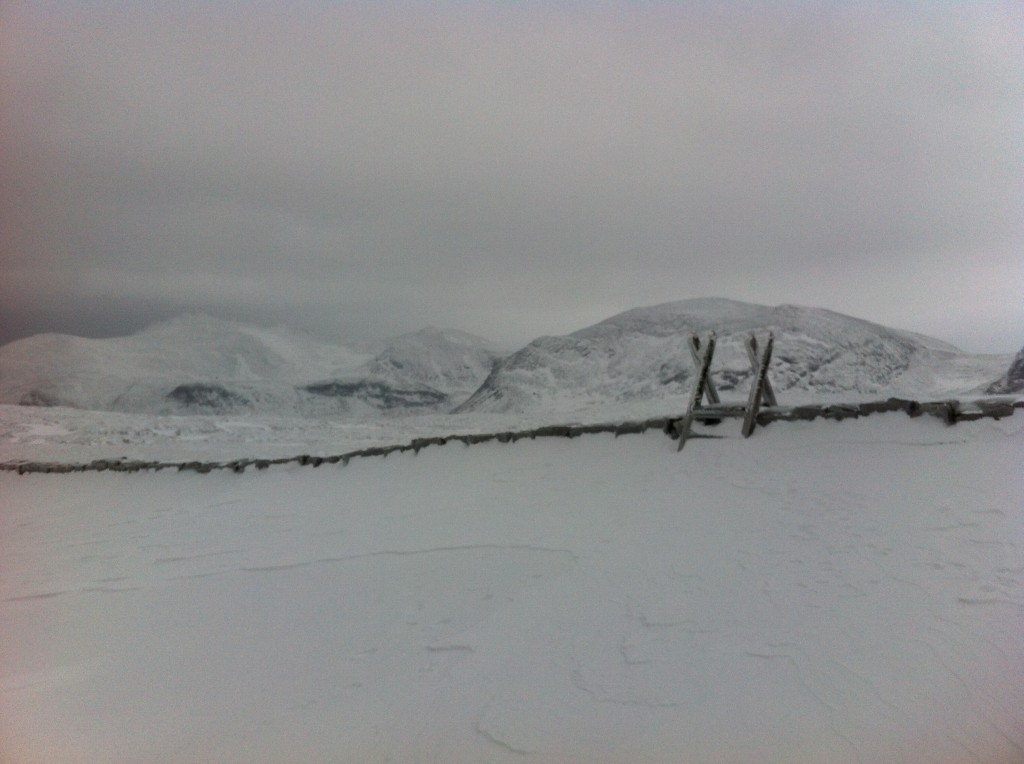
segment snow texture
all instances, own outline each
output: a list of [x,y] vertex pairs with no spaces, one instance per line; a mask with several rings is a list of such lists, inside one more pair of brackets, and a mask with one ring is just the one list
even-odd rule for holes
[[[859,420],[774,423],[744,441],[731,428],[676,453],[674,442],[657,433],[446,446],[316,469],[278,468],[243,475],[171,473],[0,476],[0,759],[7,763],[352,761],[489,762],[1018,762],[1024,759],[1024,500],[1019,468],[1024,454],[1024,416],[944,426],[938,419],[882,414]],[[50,449],[105,450],[103,443],[61,445],[102,416],[138,427],[133,443],[165,458],[189,446],[171,432],[141,432],[173,421],[210,421],[235,455],[303,433],[293,420],[153,417],[2,406],[1,417],[22,416],[5,431]],[[380,424],[393,435],[406,425],[437,434],[443,420],[414,417]],[[335,423],[333,436],[365,441],[364,425]],[[492,427],[500,419],[475,415],[465,420]],[[504,417],[508,429],[525,419]]]

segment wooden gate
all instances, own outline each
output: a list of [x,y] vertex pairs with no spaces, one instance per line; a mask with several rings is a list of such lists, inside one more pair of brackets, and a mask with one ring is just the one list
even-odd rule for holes
[[[712,331],[703,343],[697,335],[689,337],[689,350],[697,370],[687,408],[683,416],[674,422],[674,427],[679,439],[678,450],[682,450],[691,433],[692,423],[696,421],[717,422],[724,418],[743,418],[742,435],[748,438],[756,426],[756,418],[762,405],[774,407],[778,405],[768,374],[774,342],[773,334],[769,333],[762,348],[752,332],[744,342],[753,373],[750,393],[746,404],[723,404],[713,383],[710,372],[716,344],[716,335]],[[703,403],[706,394],[708,405]]]

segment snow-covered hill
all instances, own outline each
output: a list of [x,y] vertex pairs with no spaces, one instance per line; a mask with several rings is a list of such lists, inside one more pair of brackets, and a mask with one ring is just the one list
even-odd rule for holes
[[789,402],[838,396],[849,398],[884,395],[939,397],[979,391],[1009,365],[1011,355],[971,355],[936,339],[890,328],[823,309],[787,305],[771,307],[720,299],[694,299],[627,311],[567,336],[539,338],[499,363],[481,387],[458,411],[523,412],[539,408],[570,409],[601,402],[679,397],[689,392],[693,367],[686,340],[693,333],[717,332],[718,341],[712,376],[723,397],[742,398],[749,384],[750,366],[743,343],[749,332],[776,335],[771,375],[776,390]]
[[464,399],[484,380],[498,355],[485,340],[458,332],[429,329],[390,340],[367,352],[327,343],[308,335],[281,328],[268,329],[197,315],[187,315],[152,326],[127,338],[91,339],[55,334],[38,335],[0,347],[0,403],[54,406],[142,413],[266,413],[290,415],[372,414],[384,411],[445,410]]

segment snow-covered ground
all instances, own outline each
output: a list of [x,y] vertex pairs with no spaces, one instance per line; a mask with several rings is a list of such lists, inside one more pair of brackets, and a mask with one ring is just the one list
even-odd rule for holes
[[[0,761],[65,762],[1020,762],[1024,755],[1024,414],[946,427],[938,419],[889,414],[842,422],[774,423],[745,441],[728,421],[678,454],[675,443],[656,432],[440,447],[319,467],[273,467],[263,472],[0,475]],[[347,448],[450,430],[514,428],[522,419],[387,420],[377,424],[301,424],[294,420],[194,418],[175,433],[175,419],[3,407],[2,459],[113,456],[252,456]],[[183,439],[201,421],[211,439]]]
[[242,415],[193,415],[189,416],[134,414],[55,407],[0,405],[0,462],[26,460],[49,461],[87,461],[98,458],[177,460],[224,460],[245,457],[292,457],[303,453],[330,455],[367,447],[406,443],[415,438],[532,428],[550,424],[611,422],[683,414],[689,396],[677,395],[655,400],[541,411],[518,415],[482,413],[452,415],[427,414],[392,417],[372,416],[348,419]]

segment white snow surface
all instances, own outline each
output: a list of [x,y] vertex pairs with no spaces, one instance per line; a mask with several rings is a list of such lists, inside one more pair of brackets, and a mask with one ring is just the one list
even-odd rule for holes
[[[841,422],[773,423],[744,441],[729,423],[706,430],[723,438],[693,440],[682,453],[661,433],[443,446],[332,465],[201,475],[188,472],[0,475],[0,758],[5,764],[91,762],[997,762],[1024,761],[1024,415],[946,426],[937,419],[888,414]],[[395,419],[370,433],[357,423],[304,432],[298,420],[108,415],[67,410],[0,407],[6,455],[107,456],[112,447],[170,459],[196,446],[202,454],[250,456],[318,443],[335,453],[379,438],[438,434],[455,419]],[[517,428],[525,419],[468,417],[457,430]],[[182,440],[174,421],[208,423],[216,442]],[[126,442],[100,443],[98,433],[120,431]]]

